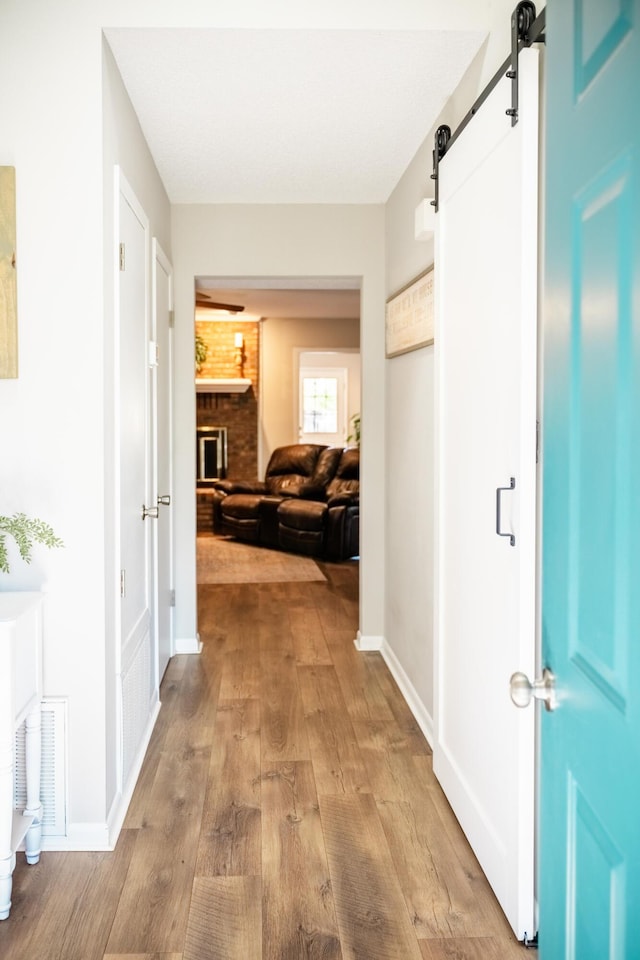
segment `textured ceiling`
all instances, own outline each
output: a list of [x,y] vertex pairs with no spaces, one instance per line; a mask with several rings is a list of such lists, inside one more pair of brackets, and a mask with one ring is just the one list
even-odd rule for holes
[[[336,29],[154,29],[116,28],[105,32],[171,203],[385,203],[484,40],[487,31],[454,29],[372,30]],[[239,283],[237,278],[201,278],[197,285],[216,300],[244,305],[243,317],[351,318],[360,315],[358,282],[256,278]],[[451,14],[451,0],[442,0],[434,20],[440,27]],[[480,18],[478,5],[465,14],[460,4],[460,21]],[[211,316],[210,311],[198,311],[198,317]]]
[[124,28],[105,31],[171,203],[385,203],[446,101],[481,45],[485,34],[478,31],[449,30],[147,29]]

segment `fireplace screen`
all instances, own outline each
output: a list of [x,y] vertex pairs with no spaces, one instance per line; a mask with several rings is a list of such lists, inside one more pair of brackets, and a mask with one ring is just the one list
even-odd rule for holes
[[208,427],[198,427],[197,432],[197,485],[207,485],[218,479],[226,477],[227,467],[227,427],[210,426]]

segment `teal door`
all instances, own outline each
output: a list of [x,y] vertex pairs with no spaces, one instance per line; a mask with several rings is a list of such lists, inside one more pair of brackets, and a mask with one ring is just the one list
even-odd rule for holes
[[544,349],[542,658],[556,676],[558,707],[541,718],[539,932],[541,960],[631,960],[640,954],[640,0],[549,0],[547,11],[547,100]]

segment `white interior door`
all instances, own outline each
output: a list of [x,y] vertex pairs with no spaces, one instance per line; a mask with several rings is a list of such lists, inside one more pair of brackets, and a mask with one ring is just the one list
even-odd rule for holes
[[154,668],[152,655],[156,625],[154,619],[155,598],[154,519],[143,519],[143,507],[155,506],[153,495],[153,439],[154,435],[151,376],[149,358],[150,327],[149,292],[149,232],[148,221],[133,192],[120,172],[116,171],[118,191],[117,232],[119,252],[118,287],[118,398],[117,425],[120,597],[120,646],[118,667],[121,690],[122,786],[126,786],[139,754],[154,698]]
[[347,393],[348,373],[345,367],[301,367],[299,374],[299,442],[304,443],[316,443],[342,447],[345,443],[348,431],[347,418]]
[[538,51],[524,50],[520,59],[520,121],[513,128],[505,112],[510,106],[510,81],[503,79],[440,163],[436,250],[438,426],[438,510],[435,726],[434,770],[518,938],[534,935],[534,711],[517,711],[510,701],[509,678],[517,669],[535,675],[536,429]]
[[173,613],[174,609],[173,532],[174,509],[173,504],[172,451],[173,362],[171,317],[173,308],[172,266],[154,237],[153,244],[153,269],[154,325],[153,336],[157,346],[156,387],[156,490],[158,506],[157,541],[157,617],[158,631],[157,680],[158,687],[170,658],[173,654]]

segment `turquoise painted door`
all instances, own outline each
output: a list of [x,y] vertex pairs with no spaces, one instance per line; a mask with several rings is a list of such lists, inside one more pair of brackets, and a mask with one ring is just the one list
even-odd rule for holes
[[557,677],[558,707],[541,720],[539,903],[541,960],[629,960],[640,957],[640,105],[640,0],[549,0],[547,11],[547,99],[544,347],[542,659]]

